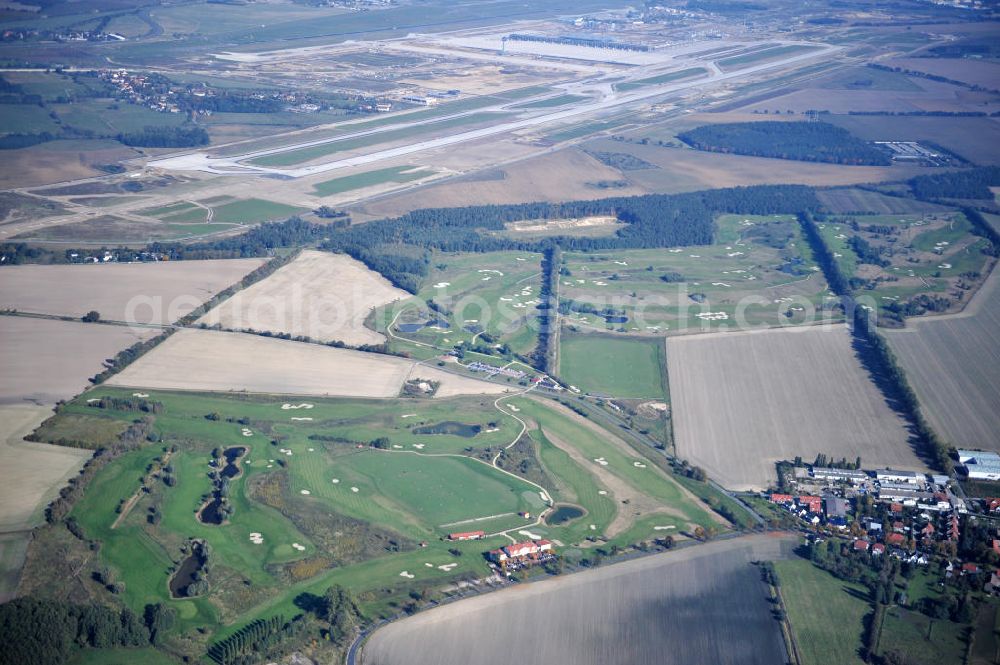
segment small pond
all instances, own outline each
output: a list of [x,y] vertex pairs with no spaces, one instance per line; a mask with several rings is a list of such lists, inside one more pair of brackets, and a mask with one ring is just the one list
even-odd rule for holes
[[206,564],[206,557],[203,555],[200,543],[192,546],[192,554],[185,559],[169,581],[169,586],[172,597],[177,598],[181,598],[188,597],[187,593],[187,589],[192,583],[196,581],[195,575]]
[[419,331],[425,327],[425,323],[401,323],[396,326],[399,331],[405,333],[410,333]]
[[237,462],[247,451],[246,447],[228,447],[224,452],[224,457],[227,465],[222,469],[221,474],[223,478],[231,479],[240,476],[242,471]]
[[586,511],[576,506],[562,504],[555,506],[555,510],[546,517],[546,523],[550,525],[561,525],[583,516]]
[[623,315],[614,315],[612,316],[606,316],[605,318],[607,323],[615,323],[620,324],[628,322],[628,317]]
[[203,506],[203,508],[199,511],[197,516],[199,521],[205,524],[220,525],[223,521],[223,515],[221,511],[222,503],[221,499],[216,498]]

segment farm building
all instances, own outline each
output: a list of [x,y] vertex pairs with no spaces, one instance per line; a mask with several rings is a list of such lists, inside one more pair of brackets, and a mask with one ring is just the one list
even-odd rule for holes
[[448,535],[448,540],[455,541],[461,541],[478,540],[485,537],[485,532],[480,530],[481,531],[461,532],[452,533]]
[[913,471],[907,471],[886,469],[876,471],[876,479],[879,483],[890,482],[917,484],[921,483],[924,479],[924,475]]
[[868,476],[866,472],[859,470],[840,469],[820,467],[813,467],[811,476],[818,480],[824,480],[836,482],[839,481],[848,482],[853,485],[861,484],[868,480]]
[[965,467],[967,475],[971,479],[1000,480],[1000,455],[994,452],[989,452],[965,450],[958,450],[959,462]]
[[879,489],[879,498],[884,501],[898,501],[906,505],[914,506],[919,501],[928,502],[933,499],[933,494],[928,492],[924,492],[913,489]]
[[772,493],[770,496],[770,502],[781,505],[786,505],[792,503],[794,499],[791,495],[785,494]]

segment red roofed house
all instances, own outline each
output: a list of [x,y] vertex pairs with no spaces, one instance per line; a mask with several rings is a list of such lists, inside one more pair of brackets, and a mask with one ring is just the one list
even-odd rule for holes
[[986,500],[987,508],[989,512],[1000,512],[1000,498],[991,498]]
[[856,551],[868,551],[870,544],[867,540],[862,540],[860,539],[853,542],[853,549]]
[[932,536],[936,531],[932,523],[927,523],[921,530],[921,534],[925,536]]
[[892,530],[899,533],[905,533],[905,527],[902,521],[897,521],[892,522]]
[[886,536],[885,540],[886,544],[893,546],[901,546],[905,542],[905,538],[903,534],[897,533],[891,533]]
[[885,545],[881,543],[874,543],[871,547],[871,551],[873,555],[880,555],[884,553],[885,549]]
[[1000,540],[996,539],[992,539],[992,547],[993,551],[999,554],[1000,554]]
[[794,499],[791,495],[786,494],[782,494],[772,493],[770,497],[770,502],[783,505],[792,503]]
[[961,568],[962,574],[978,574],[979,570],[978,566],[974,563],[964,563]]
[[464,541],[481,539],[485,537],[485,531],[473,531],[471,532],[458,532],[449,534],[448,539],[452,541]]
[[894,514],[901,514],[903,511],[903,504],[894,502],[890,504],[890,511]]
[[821,497],[815,496],[803,495],[798,497],[799,504],[804,507],[807,507],[810,512],[815,513],[822,513],[822,501]]

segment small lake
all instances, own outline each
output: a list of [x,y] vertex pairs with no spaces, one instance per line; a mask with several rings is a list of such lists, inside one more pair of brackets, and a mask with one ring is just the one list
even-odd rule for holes
[[195,581],[195,574],[206,564],[206,557],[202,554],[202,550],[200,544],[195,544],[191,555],[186,558],[172,577],[169,582],[169,586],[172,597],[177,598],[181,598],[188,597],[186,593],[187,587],[191,585]]
[[613,316],[606,316],[605,318],[607,323],[617,323],[619,324],[628,322],[628,317],[623,315],[615,315]]
[[426,435],[440,434],[458,436],[466,438],[471,438],[477,435],[482,429],[482,425],[474,425],[453,421],[446,421],[437,424],[417,427],[411,431],[415,434]]
[[556,505],[555,510],[546,517],[546,523],[550,525],[561,525],[583,516],[586,512],[577,506],[565,505]]
[[204,506],[199,512],[197,516],[200,522],[205,524],[220,525],[223,521],[223,516],[221,510],[222,502],[220,498],[215,498]]

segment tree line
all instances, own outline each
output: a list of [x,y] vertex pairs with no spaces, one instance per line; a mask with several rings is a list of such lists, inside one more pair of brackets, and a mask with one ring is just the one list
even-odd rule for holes
[[904,371],[884,337],[877,331],[875,313],[860,306],[855,302],[848,278],[843,273],[832,252],[823,241],[812,215],[801,212],[799,219],[806,239],[832,291],[841,298],[845,310],[852,318],[853,334],[865,344],[868,353],[864,354],[864,360],[871,365],[872,370],[886,379],[899,405],[899,409],[912,424],[914,434],[927,455],[938,469],[949,472],[952,467],[948,445],[940,439],[924,416],[916,395]]

